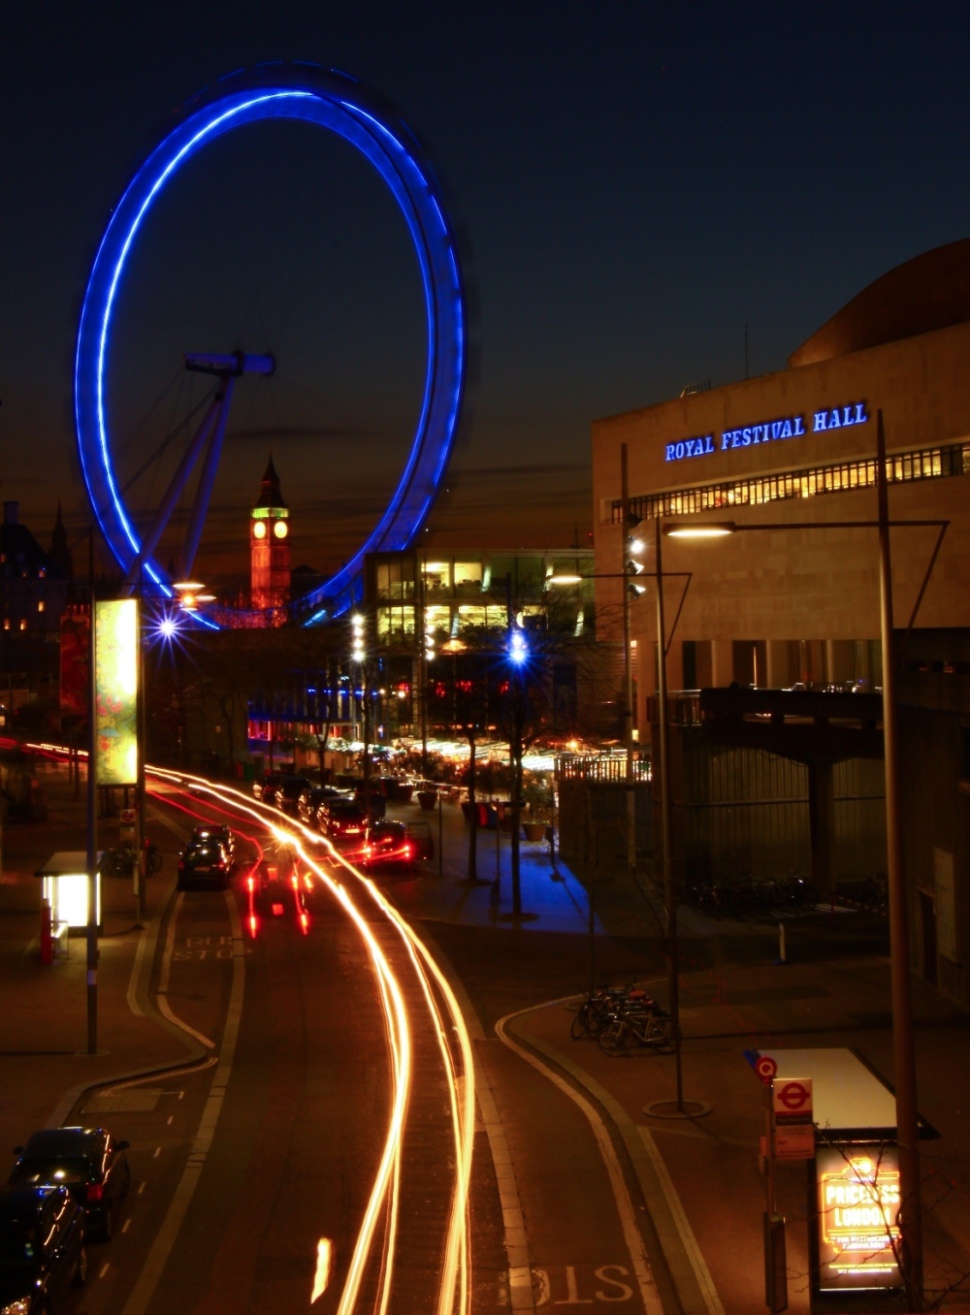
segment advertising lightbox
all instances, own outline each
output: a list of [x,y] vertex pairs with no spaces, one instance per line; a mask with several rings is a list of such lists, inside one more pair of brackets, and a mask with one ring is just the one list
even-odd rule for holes
[[820,1292],[839,1292],[864,1289],[893,1289],[901,1286],[898,1252],[900,1233],[897,1220],[900,1203],[900,1179],[896,1146],[858,1145],[818,1147],[816,1161],[818,1204],[818,1287]]
[[96,701],[96,721],[97,777],[99,785],[134,785],[138,778],[137,714],[139,671],[138,651],[139,629],[137,598],[113,601],[97,601],[95,608]]

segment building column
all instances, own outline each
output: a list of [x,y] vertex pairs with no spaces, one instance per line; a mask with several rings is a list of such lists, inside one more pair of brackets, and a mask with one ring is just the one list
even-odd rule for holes
[[711,645],[711,682],[713,687],[725,687],[731,684],[734,679],[734,667],[733,644],[732,640],[712,640]]
[[789,671],[788,641],[768,640],[766,644],[767,667],[765,681],[767,688],[778,689],[789,687],[792,682]]

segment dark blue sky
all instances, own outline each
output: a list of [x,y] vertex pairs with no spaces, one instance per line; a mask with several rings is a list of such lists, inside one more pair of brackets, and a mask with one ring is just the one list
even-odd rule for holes
[[[744,373],[743,324],[749,322],[751,373],[781,368],[790,352],[854,293],[895,263],[968,233],[966,72],[970,18],[964,5],[549,3],[226,3],[92,4],[8,6],[0,22],[0,478],[30,524],[47,529],[59,495],[72,516],[85,509],[72,455],[70,397],[72,340],[88,265],[111,206],[180,103],[226,71],[261,60],[293,56],[347,70],[392,99],[427,144],[450,193],[477,298],[478,379],[446,499],[431,524],[465,543],[563,544],[589,526],[589,423],[592,418],[661,400],[697,379],[731,380]],[[214,572],[237,537],[271,444],[294,512],[296,557],[334,566],[378,513],[409,445],[423,348],[417,278],[400,219],[365,165],[340,144],[298,128],[240,133],[183,174],[153,219],[128,285],[112,381],[119,438],[132,462],[188,405],[177,359],[185,348],[277,350],[281,369],[270,390],[240,398],[206,549]],[[161,470],[139,490],[145,508],[165,483]],[[140,432],[134,426],[160,393],[165,400]]]

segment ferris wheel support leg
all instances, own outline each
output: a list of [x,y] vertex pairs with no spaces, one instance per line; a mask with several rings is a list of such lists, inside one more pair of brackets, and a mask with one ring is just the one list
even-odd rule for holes
[[232,375],[225,379],[224,386],[216,400],[221,402],[219,413],[213,428],[197,491],[192,513],[186,535],[182,565],[183,578],[188,578],[191,574],[216,475],[232,397],[235,380]]
[[152,555],[179,499],[200,452],[211,431],[222,403],[220,392],[210,406],[200,426],[185,452],[147,533],[126,577],[125,590],[130,595],[137,587],[145,563]]

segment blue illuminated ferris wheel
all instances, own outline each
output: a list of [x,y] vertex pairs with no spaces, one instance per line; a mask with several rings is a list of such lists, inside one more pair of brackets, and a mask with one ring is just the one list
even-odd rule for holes
[[[343,568],[301,601],[310,623],[343,608],[359,591],[365,553],[408,548],[422,526],[444,476],[460,413],[466,358],[466,314],[456,241],[433,173],[414,137],[393,109],[345,75],[302,63],[265,64],[230,75],[192,100],[138,170],[109,218],[88,280],[77,334],[74,389],[77,442],[88,498],[104,536],[125,577],[171,598],[173,581],[154,556],[162,529],[197,457],[206,450],[181,568],[189,574],[207,509],[225,423],[216,417],[186,456],[161,503],[149,531],[141,534],[127,505],[116,470],[106,395],[112,324],[127,263],[149,211],[170,180],[191,157],[225,133],[265,120],[293,120],[313,124],[337,134],[360,152],[382,176],[405,218],[417,254],[425,300],[428,346],[422,399],[415,433],[400,481],[375,529]],[[227,380],[261,358],[239,358],[238,371],[227,366]]]

